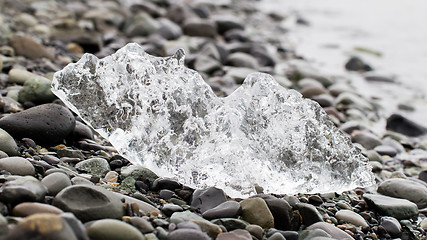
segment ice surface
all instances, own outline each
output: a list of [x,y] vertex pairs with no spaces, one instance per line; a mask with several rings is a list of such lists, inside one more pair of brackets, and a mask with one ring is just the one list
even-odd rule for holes
[[216,186],[222,188],[230,195],[243,195],[253,193],[254,183],[262,186],[266,192],[283,193],[341,191],[360,186],[367,186],[373,184],[373,176],[367,160],[333,124],[319,105],[311,100],[303,99],[297,91],[283,89],[270,75],[259,73],[250,74],[239,88],[227,98],[218,98],[198,73],[183,66],[184,53],[179,50],[174,57],[162,58],[150,56],[138,44],[128,44],[113,55],[100,59],[87,53],[77,63],[71,64],[55,74],[51,90],[70,108],[104,137],[108,139],[118,152],[135,164],[142,164],[162,176],[173,177],[185,184],[195,187]]

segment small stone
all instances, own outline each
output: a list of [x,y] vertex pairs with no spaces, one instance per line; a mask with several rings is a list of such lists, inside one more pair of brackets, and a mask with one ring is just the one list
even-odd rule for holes
[[137,180],[143,180],[141,181],[147,180],[151,183],[152,183],[158,178],[159,178],[156,174],[147,168],[143,167],[139,165],[131,165],[129,166],[123,167],[121,170],[121,176],[125,178],[126,177],[130,176]]
[[302,220],[304,224],[308,226],[318,222],[323,222],[322,216],[320,214],[316,207],[310,204],[306,203],[299,203],[298,202],[297,207],[302,217]]
[[281,233],[277,232],[275,233],[266,239],[269,240],[286,240],[286,239]]
[[172,40],[177,39],[183,34],[180,26],[166,18],[158,18],[157,21],[159,22],[160,26],[160,27],[157,31],[157,33],[163,37],[168,40]]
[[262,239],[264,232],[263,228],[259,227],[261,226],[255,225],[249,225],[245,228],[251,235],[255,236],[258,239]]
[[106,190],[100,187],[85,185],[74,185],[66,188],[57,194],[53,201],[53,205],[63,210],[63,211],[72,212],[79,219],[84,222],[94,220],[105,218],[110,218],[117,219],[122,217],[124,213],[124,207],[119,197],[112,192]]
[[109,171],[110,171],[110,167],[108,161],[103,158],[95,157],[80,162],[75,165],[75,168],[78,169],[83,170],[91,174],[98,176],[102,176]]
[[243,67],[256,69],[259,67],[258,63],[256,59],[250,55],[246,53],[241,52],[237,52],[229,55],[226,62],[229,65],[237,67]]
[[84,124],[78,121],[76,121],[76,124],[74,129],[72,133],[74,139],[93,139],[94,136],[92,131],[91,128]]
[[420,224],[420,227],[425,230],[427,230],[427,218],[426,218],[422,220]]
[[67,187],[72,185],[70,179],[66,174],[58,172],[56,172],[44,177],[41,181],[41,183],[47,187],[48,193],[49,195],[54,196],[58,193],[63,189]]
[[8,115],[0,119],[0,127],[6,131],[15,138],[20,139],[26,137],[30,138],[37,142],[46,143],[57,143],[69,135],[74,128],[75,122],[74,116],[72,114],[67,108],[56,104],[43,104],[26,110],[22,112]]
[[274,218],[275,228],[279,229],[280,230],[291,230],[292,228],[292,223],[293,213],[292,208],[286,200],[277,198],[275,199],[267,199],[265,200]]
[[215,187],[209,187],[211,188],[203,189],[197,189],[193,194],[193,198],[191,204],[194,207],[198,209],[203,213],[206,211],[216,207],[222,203],[226,202],[228,200],[227,199],[223,190]]
[[182,212],[183,210],[183,208],[182,207],[175,204],[166,204],[161,208],[163,209],[161,209],[164,214],[169,217],[175,212]]
[[347,233],[331,224],[324,222],[318,222],[314,224],[313,224],[306,228],[308,229],[306,230],[321,229],[329,234],[332,238],[337,239],[343,239],[352,240],[353,238],[348,234]]
[[211,19],[213,19],[217,26],[219,34],[220,32],[221,34],[233,29],[238,29],[242,30],[244,29],[244,25],[240,20],[240,19],[232,15],[216,15],[211,17]]
[[173,231],[168,234],[168,240],[185,240],[189,239],[206,240],[211,240],[211,238],[205,233],[198,230],[185,228],[183,229],[178,229]]
[[219,234],[216,240],[252,240],[252,236],[251,235],[248,231],[241,229],[237,229],[230,232],[223,233]]
[[382,155],[386,155],[392,157],[396,156],[397,154],[397,150],[394,148],[390,146],[386,145],[380,145],[374,148],[374,149],[378,154]]
[[167,189],[163,189],[159,191],[159,195],[162,199],[167,200],[168,200],[176,193],[172,191]]
[[205,19],[193,18],[191,18],[186,20],[182,26],[183,31],[185,35],[192,36],[206,37],[210,37],[211,38],[216,36],[217,32],[216,26],[215,23],[209,20]]
[[131,225],[121,221],[114,219],[101,219],[103,220],[98,220],[94,222],[89,226],[87,228],[87,232],[91,240],[107,240],[111,239],[111,240],[115,239],[126,240],[145,240],[145,238],[140,231]]
[[26,80],[22,88],[19,92],[18,96],[18,100],[20,103],[24,103],[28,101],[36,103],[47,103],[51,102],[57,98],[51,91],[51,80],[48,79],[41,76],[36,76]]
[[65,148],[63,149],[58,149],[57,152],[58,157],[60,157],[61,162],[81,162],[79,161],[85,159],[85,157],[81,150],[75,149],[77,150]]
[[180,212],[176,212],[172,214],[170,218],[170,222],[173,223],[177,224],[183,222],[198,220],[199,221],[207,221],[200,216],[187,210],[188,211]]
[[366,221],[363,217],[356,213],[350,210],[339,210],[335,215],[336,218],[348,223],[350,223],[356,226],[367,227],[369,227],[368,223]]
[[177,190],[175,189],[179,189],[183,186],[175,180],[168,178],[157,178],[153,183],[153,184],[152,188],[157,190],[166,189],[173,191]]
[[211,222],[215,224],[224,226],[227,230],[227,231],[231,231],[237,229],[244,229],[249,225],[250,225],[249,223],[243,220],[234,218],[218,218],[220,219],[215,219],[211,221]]
[[30,59],[33,60],[40,58],[47,58],[51,60],[55,59],[54,58],[54,55],[49,52],[46,47],[39,43],[35,41],[31,38],[26,36],[16,36],[10,40],[10,46],[12,46],[15,51],[16,54]]
[[55,214],[43,213],[38,213],[25,218],[16,225],[5,238],[5,240],[28,239],[53,239],[74,240],[78,240],[69,225],[59,216]]
[[23,85],[28,80],[33,78],[42,77],[35,74],[24,69],[16,68],[14,68],[10,70],[8,74],[9,77],[8,82],[11,83],[15,83]]
[[89,237],[85,228],[81,221],[76,218],[71,212],[61,213],[60,216],[63,220],[64,219],[71,228],[76,236],[78,240],[89,240]]
[[14,204],[17,204],[23,202],[38,202],[44,199],[47,191],[46,187],[39,182],[36,178],[29,176],[24,176],[26,177],[21,177],[11,181],[7,181],[0,189],[0,197],[2,201]]
[[319,228],[315,229],[309,230],[305,230],[301,231],[301,232],[298,239],[301,240],[328,240],[332,239],[330,234],[329,234],[325,231]]
[[344,92],[340,94],[339,94],[335,100],[335,104],[337,105],[340,104],[347,106],[353,106],[368,110],[373,110],[373,105],[363,98],[354,93],[350,92]]
[[227,71],[226,76],[228,76],[235,80],[236,85],[237,84],[242,84],[245,78],[251,73],[256,72],[256,70],[250,68],[242,67],[232,67]]
[[220,62],[217,60],[209,56],[207,56],[203,54],[196,57],[194,64],[194,69],[200,72],[203,72],[209,74],[219,69],[221,69],[222,66]]
[[351,57],[345,65],[345,67],[347,70],[354,71],[360,71],[362,72],[367,71],[371,71],[372,69],[373,68],[364,62],[358,57]]
[[382,217],[380,226],[381,226],[389,233],[392,238],[397,238],[401,237],[402,233],[402,227],[397,219],[396,219],[392,217]]
[[124,199],[125,203],[130,204],[137,204],[139,211],[140,211],[145,215],[158,215],[160,212],[157,208],[150,204],[144,201],[131,197],[115,192],[109,192],[115,195],[118,199]]
[[423,208],[427,207],[427,187],[424,185],[414,181],[403,179],[396,178],[394,179],[390,179],[383,182],[379,185],[377,189],[378,193],[392,197],[406,199],[417,204],[418,208]]
[[213,208],[210,209],[203,212],[202,216],[207,219],[212,220],[210,219],[225,218],[234,218],[238,216],[240,212],[240,205],[238,202],[234,201],[226,201]]
[[75,185],[93,185],[95,184],[90,181],[82,177],[76,176],[71,179],[72,184]]
[[369,207],[374,209],[384,216],[391,216],[398,219],[408,219],[414,216],[418,215],[418,210],[417,205],[405,199],[400,199],[386,196],[370,194],[365,193],[363,196]]
[[151,223],[147,220],[143,218],[139,217],[132,217],[129,219],[129,223],[131,224],[141,232],[145,234],[148,233],[150,233],[154,231],[154,229]]
[[268,207],[266,203],[262,198],[257,197],[255,198],[249,198],[244,200],[240,202],[240,204],[242,211],[242,219],[252,224],[255,224],[260,226],[264,228],[273,228],[274,226],[274,220],[273,216]]
[[31,176],[35,175],[35,169],[31,163],[26,159],[21,157],[7,157],[5,158],[1,158],[0,161],[0,170],[4,170],[12,174],[24,176],[28,175],[32,175]]
[[204,232],[210,237],[213,239],[217,239],[215,238],[219,235],[218,234],[222,233],[222,229],[217,225],[207,221],[202,221],[194,220],[193,222],[199,226],[202,232]]
[[109,171],[105,176],[105,180],[108,182],[115,183],[118,181],[119,174],[117,172],[113,171]]
[[378,146],[382,144],[380,139],[378,137],[373,134],[367,132],[363,132],[359,131],[352,134],[351,137],[352,142],[361,144],[364,147],[368,150],[373,149],[377,146]]
[[131,23],[126,27],[125,32],[128,37],[144,36],[148,36],[153,33],[155,32],[161,27],[159,23],[153,18],[149,15],[143,12],[141,12],[133,17]]
[[319,95],[328,93],[327,92],[327,91],[322,85],[321,87],[313,86],[308,86],[301,89],[300,92],[303,96],[303,97],[308,98],[312,98]]
[[51,205],[42,203],[32,202],[25,202],[19,204],[14,207],[12,211],[14,216],[21,217],[26,217],[34,214],[41,213],[60,214],[64,212],[60,209]]
[[394,131],[408,136],[415,137],[423,135],[427,133],[427,129],[424,127],[408,119],[401,115],[397,114],[392,114],[387,120],[387,122],[386,129]]

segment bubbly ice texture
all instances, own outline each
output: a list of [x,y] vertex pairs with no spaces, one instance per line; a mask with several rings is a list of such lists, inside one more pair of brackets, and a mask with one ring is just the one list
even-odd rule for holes
[[262,186],[267,193],[298,193],[344,191],[355,187],[373,185],[374,178],[367,160],[342,132],[335,127],[321,107],[316,102],[303,98],[298,92],[281,87],[270,75],[259,73],[250,74],[239,88],[226,98],[218,98],[199,74],[183,65],[184,55],[180,50],[173,57],[159,58],[146,54],[138,44],[130,43],[115,53],[102,59],[86,53],[77,63],[70,64],[54,75],[52,90],[63,102],[116,148],[119,153],[135,164],[142,164],[161,176],[174,178],[187,185],[199,188],[214,186],[224,189],[229,195],[239,196],[254,193],[254,183]]

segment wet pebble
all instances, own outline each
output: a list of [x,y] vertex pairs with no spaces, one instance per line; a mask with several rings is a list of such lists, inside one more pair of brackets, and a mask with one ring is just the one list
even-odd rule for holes
[[69,177],[65,174],[60,172],[55,172],[44,177],[41,181],[42,184],[47,187],[48,193],[49,195],[54,196],[60,192],[63,189],[67,187],[72,185],[72,184]]
[[273,216],[266,203],[262,198],[249,198],[240,202],[240,204],[242,212],[242,219],[252,224],[255,224],[260,226],[264,228],[270,228],[274,227],[274,220]]
[[369,207],[377,211],[385,216],[391,216],[397,219],[408,219],[418,214],[418,210],[417,205],[405,199],[396,198],[380,195],[368,194],[364,194],[363,197],[366,201]]
[[75,121],[73,115],[67,108],[56,104],[44,104],[26,110],[22,112],[9,115],[0,119],[0,127],[9,133],[15,138],[19,139],[26,137],[33,139],[38,143],[57,143],[69,135],[75,127]]
[[406,199],[410,201],[416,203],[419,208],[423,208],[427,207],[427,186],[414,181],[405,179],[395,179],[390,179],[383,182],[378,186],[378,192],[382,194],[387,196]]
[[35,174],[35,169],[33,165],[27,159],[20,157],[6,157],[0,159],[0,169],[9,172],[9,173],[24,176],[28,175],[30,176],[34,176]]
[[116,219],[121,218],[124,214],[124,209],[120,198],[113,193],[106,190],[100,187],[87,185],[73,185],[64,189],[56,195],[53,201],[53,205],[63,210],[64,211],[71,212],[79,219],[84,222],[105,218],[111,218]]
[[47,192],[46,187],[39,181],[35,178],[31,176],[23,176],[25,177],[20,177],[14,180],[8,181],[0,188],[0,199],[4,202],[8,203],[17,204],[23,202],[39,202],[43,200]]
[[91,240],[111,240],[115,239],[128,240],[145,240],[144,235],[136,228],[131,225],[121,221],[114,219],[104,219],[95,221],[88,226],[87,227],[87,232]]
[[12,211],[14,216],[22,217],[26,217],[34,214],[41,213],[60,214],[64,212],[58,208],[48,204],[33,202],[25,202],[19,204],[14,207]]

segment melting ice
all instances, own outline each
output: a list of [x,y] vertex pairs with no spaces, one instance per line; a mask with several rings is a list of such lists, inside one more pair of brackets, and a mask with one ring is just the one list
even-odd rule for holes
[[214,186],[224,189],[229,195],[243,195],[253,193],[254,183],[262,186],[266,192],[281,193],[342,191],[359,186],[373,185],[373,176],[367,160],[333,124],[318,104],[301,96],[298,92],[281,87],[270,75],[259,73],[250,74],[236,92],[225,98],[218,98],[197,72],[183,66],[183,53],[179,51],[174,57],[161,58],[150,56],[137,44],[129,44],[110,56],[101,59],[86,53],[77,63],[71,64],[55,74],[51,89],[63,102],[116,148],[118,152],[135,164],[142,164],[162,176],[172,177],[187,185],[199,188]]

